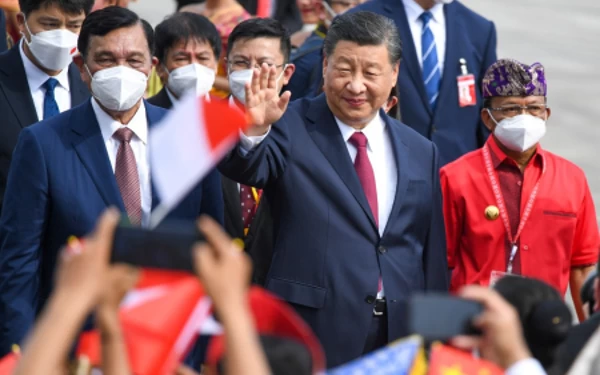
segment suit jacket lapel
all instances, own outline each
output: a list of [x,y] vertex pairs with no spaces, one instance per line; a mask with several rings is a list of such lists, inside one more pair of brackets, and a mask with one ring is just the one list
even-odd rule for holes
[[458,4],[449,4],[444,6],[446,22],[446,51],[442,81],[440,87],[440,94],[436,108],[436,115],[440,112],[441,108],[446,105],[456,106],[458,103],[447,103],[446,99],[452,90],[457,90],[457,75],[459,64],[461,45],[462,40],[460,37],[462,26],[459,21],[456,12]]
[[327,105],[325,95],[322,94],[312,101],[306,115],[308,120],[307,127],[308,133],[353,195],[369,218],[373,226],[376,227],[376,223],[367,200],[344,141],[341,134],[334,117]]
[[89,91],[84,82],[81,80],[80,73],[74,63],[70,64],[68,73],[69,79],[70,90],[71,100],[71,107],[73,108],[86,101],[90,96]]
[[381,115],[385,122],[389,137],[390,137],[396,161],[397,175],[397,179],[396,192],[392,208],[386,228],[384,230],[383,236],[385,236],[391,226],[393,219],[399,216],[399,212],[402,204],[402,199],[405,195],[408,186],[407,165],[407,160],[409,160],[409,148],[407,144],[405,144],[398,129],[398,124],[391,121],[389,117],[385,115],[382,110]]
[[[144,105],[146,110],[147,121],[148,127],[148,133],[150,134],[152,127],[156,125],[161,121],[165,114],[165,109],[154,106],[150,104],[145,100],[143,100],[142,105]],[[152,166],[150,165],[151,186],[152,202],[152,211],[161,203],[160,197],[157,192],[154,185],[152,177]],[[148,142],[149,140],[149,135],[148,136]]]
[[410,77],[413,81],[427,110],[432,114],[430,106],[427,97],[423,80],[421,67],[419,63],[415,46],[404,6],[401,0],[396,0],[398,1],[385,2],[384,7],[388,17],[395,20],[398,28],[403,46],[403,58],[401,62],[401,69],[403,64],[404,65]]
[[21,44],[17,44],[6,54],[0,63],[0,70],[7,77],[3,80],[6,98],[18,120],[21,127],[25,127],[33,124],[39,121],[34,103],[31,94],[24,67],[19,50]]
[[85,105],[74,109],[70,118],[71,128],[73,135],[72,143],[76,152],[95,184],[107,206],[116,206],[125,212],[125,208],[116,181],[99,125],[90,101]]

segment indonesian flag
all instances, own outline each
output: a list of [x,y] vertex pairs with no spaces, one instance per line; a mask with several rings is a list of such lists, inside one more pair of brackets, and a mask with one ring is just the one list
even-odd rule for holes
[[236,108],[231,107],[226,100],[214,100],[208,101],[203,97],[197,97],[192,95],[184,97],[180,103],[158,124],[150,129],[149,136],[150,160],[152,171],[153,181],[161,201],[160,206],[162,210],[167,212],[178,204],[200,181],[235,145],[239,139],[239,132],[247,127],[248,122],[243,112]]
[[[205,295],[202,287],[196,277],[185,273],[157,270],[143,270],[138,285],[125,298],[121,305],[120,318],[124,339],[132,372],[138,375],[163,375],[173,373],[184,358],[198,334],[199,328],[209,314],[212,305],[210,299]],[[95,330],[82,334],[77,351],[78,358],[86,357],[94,367],[101,366],[101,350],[99,334]]]
[[428,375],[503,375],[504,371],[492,363],[484,360],[475,358],[469,353],[438,343],[433,345],[430,356],[430,361]]

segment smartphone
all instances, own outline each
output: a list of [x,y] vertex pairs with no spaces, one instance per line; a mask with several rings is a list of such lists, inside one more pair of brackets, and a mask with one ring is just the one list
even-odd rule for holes
[[125,263],[140,267],[183,271],[194,273],[193,246],[199,242],[203,242],[204,238],[198,230],[195,222],[179,221],[164,221],[156,228],[151,230],[131,225],[125,221],[118,225],[115,231],[111,256],[111,263]]
[[408,311],[408,326],[411,334],[418,334],[428,341],[446,341],[458,335],[479,335],[482,333],[473,327],[472,322],[474,318],[483,312],[483,307],[480,303],[444,294],[429,293],[427,294],[416,294],[409,300]]

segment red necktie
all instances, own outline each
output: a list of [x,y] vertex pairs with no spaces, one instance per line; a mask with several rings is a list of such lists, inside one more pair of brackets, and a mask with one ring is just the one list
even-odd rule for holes
[[253,195],[252,187],[240,184],[240,200],[241,204],[242,218],[244,229],[244,235],[248,232],[251,224],[256,213],[258,203]]
[[[354,166],[370,207],[376,223],[378,227],[378,206],[376,186],[374,172],[367,153],[367,145],[368,141],[365,135],[361,132],[355,132],[349,139],[350,143],[354,145],[357,149],[356,157],[354,162]],[[382,281],[380,276],[378,284],[378,292],[381,292],[382,288]]]
[[373,169],[368,157],[367,150],[367,145],[368,141],[365,135],[361,132],[355,132],[349,139],[350,143],[354,145],[357,149],[356,157],[354,162],[354,166],[370,207],[376,223],[378,224],[378,206],[376,186]]
[[141,199],[139,178],[135,156],[131,147],[130,142],[133,135],[133,131],[127,127],[122,127],[114,133],[114,138],[121,142],[117,153],[115,167],[115,176],[128,217],[133,224],[137,224],[141,223]]

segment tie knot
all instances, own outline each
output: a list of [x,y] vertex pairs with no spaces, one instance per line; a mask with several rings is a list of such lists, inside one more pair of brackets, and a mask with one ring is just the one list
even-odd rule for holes
[[423,23],[424,26],[428,26],[427,25],[432,18],[433,17],[430,11],[426,11],[422,13],[419,18],[420,18]]
[[49,78],[44,84],[44,88],[49,92],[54,92],[54,90],[58,83],[58,80],[54,78]]
[[353,144],[355,147],[360,148],[366,148],[368,141],[366,136],[361,132],[355,132],[349,139],[352,145]]
[[132,130],[125,126],[124,126],[114,132],[114,137],[121,142],[125,142],[129,143],[132,138],[134,134]]

